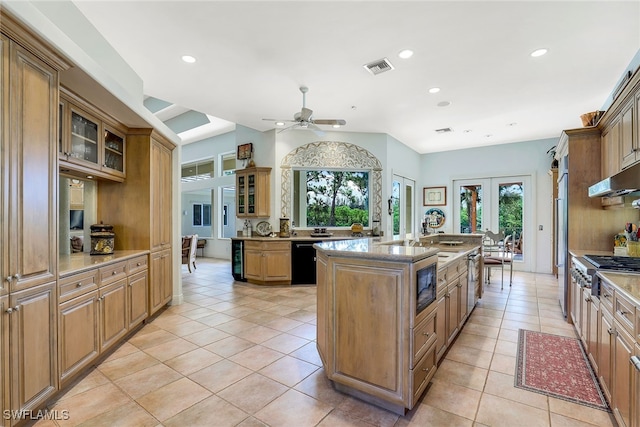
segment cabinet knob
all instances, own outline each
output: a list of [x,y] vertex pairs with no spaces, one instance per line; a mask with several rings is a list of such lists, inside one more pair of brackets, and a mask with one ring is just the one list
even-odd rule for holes
[[10,275],[6,277],[5,280],[5,281],[10,283],[12,280],[12,276]]
[[427,372],[429,372],[430,368],[423,368],[422,371]]
[[590,302],[593,300],[589,297],[588,297],[583,300],[586,302]]
[[139,266],[142,264],[139,262],[138,261],[136,265]]
[[18,280],[21,278],[20,274],[15,274],[14,276],[13,274],[13,279],[17,281]]
[[81,284],[83,283],[79,282],[76,284],[76,288],[79,288],[83,285]]
[[607,331],[609,335],[613,335],[614,333],[614,332],[613,328],[608,328]]
[[427,337],[431,334],[428,332],[423,332],[423,335]]
[[611,296],[610,295],[605,293],[605,294],[602,295],[606,298],[610,298]]
[[118,272],[114,271],[113,270],[112,275],[116,275],[117,273]]
[[626,315],[630,312],[619,310],[618,310],[619,314],[626,317]]
[[12,309],[17,312],[18,311],[20,311],[20,307],[21,306],[17,305]]
[[10,307],[6,309],[6,313],[11,314],[13,312],[13,308]]

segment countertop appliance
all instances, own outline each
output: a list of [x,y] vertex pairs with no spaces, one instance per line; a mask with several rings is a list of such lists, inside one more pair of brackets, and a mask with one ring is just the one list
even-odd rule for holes
[[592,295],[594,292],[593,283],[595,275],[597,271],[597,267],[591,263],[586,259],[582,257],[573,257],[570,272],[571,277],[576,281],[581,288],[591,289]]

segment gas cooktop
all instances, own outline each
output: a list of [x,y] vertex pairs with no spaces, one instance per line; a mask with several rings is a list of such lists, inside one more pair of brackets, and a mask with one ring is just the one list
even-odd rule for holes
[[633,272],[640,272],[640,258],[636,257],[613,256],[591,255],[586,255],[583,257],[593,264],[597,269],[603,270]]

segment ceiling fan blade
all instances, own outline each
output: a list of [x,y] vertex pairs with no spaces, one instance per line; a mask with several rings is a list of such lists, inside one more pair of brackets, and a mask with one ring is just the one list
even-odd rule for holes
[[309,121],[312,115],[313,111],[310,109],[303,107],[301,111],[299,120],[304,122]]
[[266,121],[281,122],[289,122],[296,123],[296,121],[292,120],[273,119],[269,118],[263,118],[262,120]]
[[342,119],[314,119],[313,122],[314,124],[325,125],[339,125],[341,126],[346,125],[346,121]]
[[278,133],[281,133],[285,131],[289,130],[298,126],[300,125],[296,122],[294,124],[282,129],[278,130],[277,134]]
[[309,123],[307,127],[307,129],[311,130],[312,131],[318,136],[324,136],[325,134],[325,132],[313,123]]

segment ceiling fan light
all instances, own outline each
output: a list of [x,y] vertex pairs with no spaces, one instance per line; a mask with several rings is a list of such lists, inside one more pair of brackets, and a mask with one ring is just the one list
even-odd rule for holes
[[339,128],[342,126],[339,124],[335,124],[331,126],[334,128]]
[[440,88],[438,87],[433,87],[429,89],[428,92],[432,94],[438,93],[440,90]]
[[283,122],[279,121],[274,123],[276,124],[274,125],[279,126],[283,126],[286,124]]

